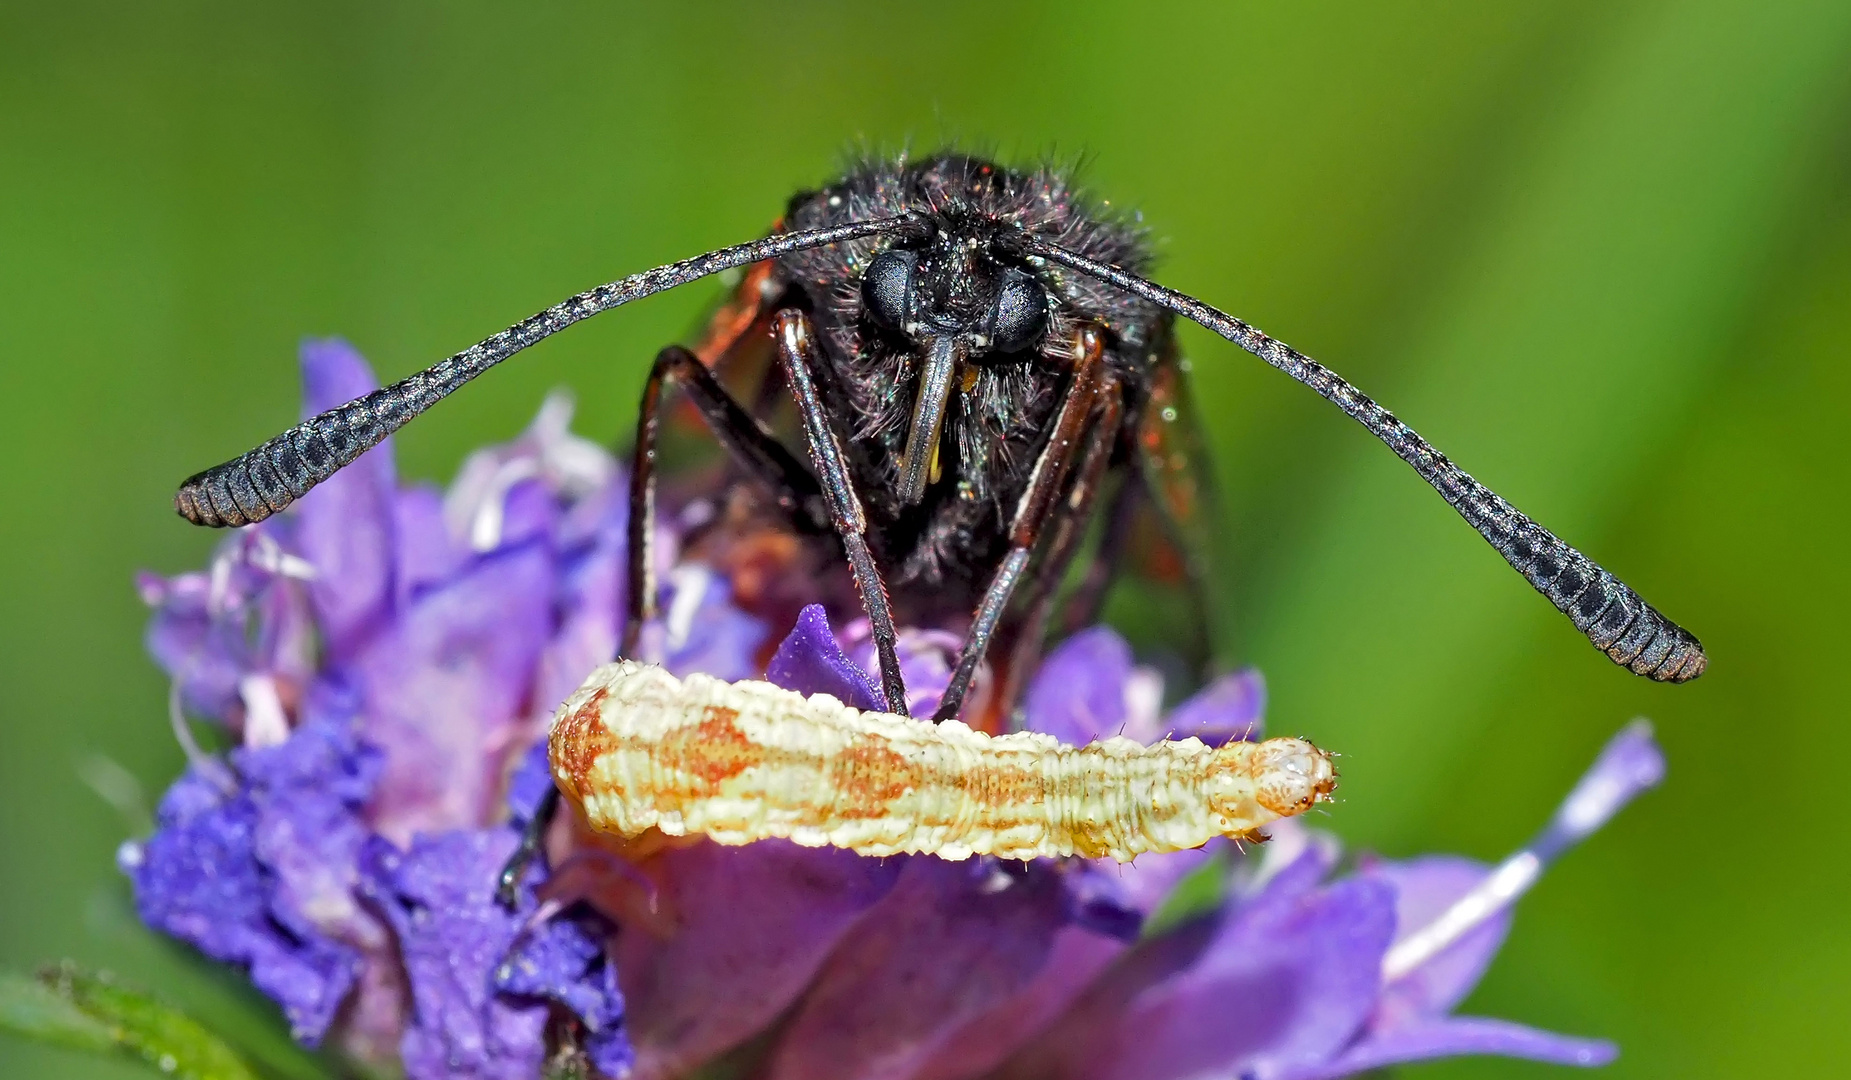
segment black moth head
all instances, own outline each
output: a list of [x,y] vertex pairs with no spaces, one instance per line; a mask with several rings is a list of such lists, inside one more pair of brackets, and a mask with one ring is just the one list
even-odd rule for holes
[[1007,360],[1038,351],[1057,361],[1066,358],[1072,333],[1080,322],[1101,325],[1128,356],[1143,352],[1166,321],[1153,306],[1087,277],[1020,256],[1018,243],[1024,235],[1044,237],[1097,260],[1138,270],[1149,261],[1138,230],[1081,198],[1064,172],[1053,168],[1014,171],[968,155],[946,153],[909,161],[876,161],[861,165],[832,186],[796,196],[787,211],[787,228],[817,228],[854,220],[907,215],[910,225],[890,235],[787,256],[783,263],[819,302],[815,314],[824,339],[842,355],[856,355],[866,343],[891,352],[917,348],[923,336],[961,334],[972,361]]
[[1015,353],[1038,345],[1048,325],[1050,299],[1046,290],[1033,275],[1014,265],[972,266],[972,258],[894,247],[874,256],[861,277],[861,301],[869,318],[880,327],[915,341],[928,334],[962,334],[968,339],[973,356],[988,352]]

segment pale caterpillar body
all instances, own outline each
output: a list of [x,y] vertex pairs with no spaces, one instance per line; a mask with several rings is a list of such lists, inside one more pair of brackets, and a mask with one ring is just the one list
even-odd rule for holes
[[853,708],[828,695],[806,696],[762,682],[729,682],[698,674],[680,680],[658,667],[623,660],[600,668],[560,707],[550,732],[549,759],[559,788],[595,830],[631,836],[652,828],[673,836],[703,834],[725,845],[777,837],[808,846],[838,846],[871,856],[928,852],[950,860],[985,854],[1010,859],[1075,855],[1129,860],[1139,854],[1197,848],[1216,836],[1240,837],[1327,799],[1336,779],[1329,756],[1304,740],[1283,738],[1210,747],[1194,737],[1144,746],[1121,736],[1076,748],[1032,731],[990,737],[953,720],[937,724]]

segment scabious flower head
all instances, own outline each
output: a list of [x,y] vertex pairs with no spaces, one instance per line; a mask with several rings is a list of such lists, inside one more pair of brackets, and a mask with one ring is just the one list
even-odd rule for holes
[[[1218,845],[1134,862],[876,859],[771,840],[733,849],[708,842],[599,837],[563,820],[507,907],[496,899],[497,876],[550,783],[541,736],[555,706],[615,650],[624,604],[626,478],[607,453],[568,433],[569,403],[552,399],[521,438],[474,454],[447,492],[396,482],[389,443],[372,450],[283,515],[226,538],[207,571],[138,583],[153,612],[148,647],[174,679],[173,718],[193,763],[162,800],[155,832],[120,852],[145,922],[247,972],[306,1044],[332,1039],[358,1058],[399,1062],[410,1078],[531,1078],[564,1053],[606,1077],[671,1078],[718,1066],[765,1078],[951,1080],[970,1077],[1315,1080],[1421,1058],[1484,1052],[1588,1066],[1611,1059],[1611,1045],[1453,1013],[1489,965],[1509,928],[1510,906],[1547,864],[1662,776],[1662,760],[1644,728],[1624,731],[1540,837],[1496,868],[1454,857],[1356,860],[1345,873],[1334,839],[1290,820],[1263,846]],[[810,606],[791,627],[772,627],[734,603],[726,577],[676,554],[676,529],[661,526],[665,619],[645,640],[671,671],[768,680],[871,708],[877,700],[866,621]],[[1093,628],[1056,646],[1028,685],[1020,722],[1068,742],[1196,736],[1211,743],[1258,736],[1266,694],[1256,672],[1227,675],[1165,713],[1162,683],[1110,629]],[[326,341],[304,346],[305,411],[316,412],[372,388],[372,373],[349,347]],[[945,687],[959,640],[939,628],[904,632],[900,654],[914,713],[927,713]],[[1211,902],[1152,921],[1183,879],[1210,885]],[[220,727],[232,749],[217,758],[193,744],[187,714]]]

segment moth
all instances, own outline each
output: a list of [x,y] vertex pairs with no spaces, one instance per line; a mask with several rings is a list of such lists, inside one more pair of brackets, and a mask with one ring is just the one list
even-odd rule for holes
[[[678,386],[732,462],[736,489],[756,493],[755,521],[774,520],[786,543],[732,545],[739,566],[772,551],[827,554],[843,603],[860,603],[870,623],[886,710],[904,715],[907,701],[894,644],[898,625],[956,628],[964,642],[934,720],[957,717],[981,663],[994,651],[1009,687],[1031,668],[1057,602],[1066,626],[1090,621],[1123,553],[1124,522],[1147,511],[1179,537],[1204,524],[1188,442],[1184,370],[1172,333],[1176,315],[1208,328],[1325,397],[1405,461],[1611,661],[1660,682],[1687,682],[1708,665],[1700,642],[1623,583],[1462,471],[1403,422],[1327,368],[1233,316],[1144,277],[1149,252],[1131,224],[1084,201],[1057,169],[1014,171],[964,154],[867,162],[826,187],[794,196],[771,235],[636,274],[570,298],[401,381],[312,418],[181,485],[174,505],[187,520],[206,526],[240,526],[274,514],[407,422],[502,361],[582,319],[722,271],[750,267],[697,352],[671,345],[657,355],[642,396],[631,476],[628,610],[620,653],[634,656],[642,627],[658,614],[652,543],[664,388]],[[771,567],[761,580],[812,580]],[[1079,550],[1092,543],[1083,571],[1070,574]],[[746,390],[727,379],[753,368]]]
[[859,711],[826,694],[807,697],[760,681],[729,682],[698,674],[679,679],[657,666],[623,660],[600,668],[558,709],[548,740],[556,786],[594,829],[632,837],[653,828],[671,836],[702,834],[725,845],[779,837],[807,846],[836,846],[872,856],[925,852],[956,860],[984,854],[1012,860],[1076,855],[1129,861],[1139,854],[1198,848],[1215,836],[1250,837],[1265,824],[1304,812],[1329,797],[1337,779],[1330,757],[1307,741],[1289,738],[1208,746],[1195,737],[1145,746],[1122,736],[1076,748],[1033,731],[992,736],[952,719],[932,726],[898,715]]

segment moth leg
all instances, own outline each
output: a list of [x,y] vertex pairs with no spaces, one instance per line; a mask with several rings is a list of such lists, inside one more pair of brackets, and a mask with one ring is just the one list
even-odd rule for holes
[[[1077,335],[1072,378],[1049,437],[1036,460],[1026,488],[1018,504],[1010,530],[1010,548],[992,578],[978,606],[949,683],[933,719],[939,722],[956,716],[1010,597],[1022,578],[1032,552],[1074,466],[1081,456],[1095,404],[1106,384],[1103,363],[1103,338],[1098,328],[1084,327]],[[1117,438],[1116,424],[1099,438],[1109,444]]]
[[546,831],[557,814],[561,803],[561,794],[556,786],[549,786],[543,795],[533,815],[523,827],[519,843],[499,873],[496,898],[503,907],[511,910],[518,905],[518,889],[520,880],[527,868],[540,854]]
[[775,316],[773,331],[791,391],[801,414],[813,465],[820,476],[829,513],[848,560],[869,621],[879,658],[882,689],[887,712],[907,716],[905,689],[897,655],[897,636],[887,589],[866,543],[866,517],[850,478],[838,438],[831,425],[815,385],[812,368],[815,353],[814,336],[808,315],[788,308]]
[[[1026,679],[1039,662],[1048,623],[1069,566],[1079,547],[1108,474],[1116,440],[1103,438],[1089,442],[1070,490],[1054,509],[1052,532],[1010,656],[999,707],[1004,716],[1013,709]],[[1118,519],[1126,516],[1126,507],[1135,505],[1136,475],[1128,474],[1113,494],[1105,529],[1095,561],[1069,601],[1069,614],[1076,602],[1089,606],[1094,615],[1112,576],[1123,547],[1122,542],[1114,543],[1114,534],[1124,532]],[[1101,431],[1115,431],[1123,416],[1123,398],[1108,391],[1094,414],[1093,427]],[[1111,564],[1102,574],[1097,568],[1102,563]]]
[[644,623],[657,615],[657,587],[653,547],[657,482],[657,448],[662,390],[670,378],[687,394],[723,449],[752,475],[798,525],[821,531],[829,526],[820,486],[811,471],[725,390],[711,370],[691,352],[673,344],[657,353],[640,401],[629,488],[627,617],[618,654],[633,654]]
[[[688,395],[722,447],[769,491],[795,520],[822,528],[821,489],[806,467],[730,395],[697,356],[680,346],[669,346],[657,353],[641,398],[629,490],[627,616],[618,654],[634,653],[643,623],[657,614],[653,551],[657,442],[663,385],[671,377]],[[522,832],[520,843],[499,874],[497,898],[505,906],[515,906],[521,876],[539,852],[546,832],[560,805],[558,790],[550,788]]]

